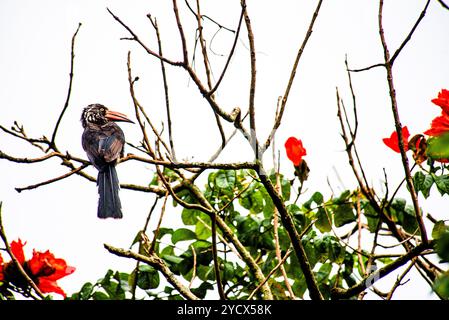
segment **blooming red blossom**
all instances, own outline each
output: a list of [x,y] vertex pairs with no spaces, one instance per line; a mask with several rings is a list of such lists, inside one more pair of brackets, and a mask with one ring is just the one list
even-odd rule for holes
[[63,290],[57,285],[56,281],[63,277],[69,275],[75,271],[74,267],[67,266],[66,260],[54,258],[54,255],[47,250],[46,252],[41,252],[33,251],[33,257],[28,262],[28,267],[31,272],[38,280],[37,284],[39,289],[44,293],[54,292],[63,295],[64,297],[66,296]]
[[291,137],[286,140],[285,145],[287,157],[292,161],[295,166],[299,166],[302,160],[302,157],[306,155],[306,149],[304,148],[301,140],[294,137]]
[[[44,293],[54,292],[66,297],[66,295],[56,282],[58,280],[65,276],[69,275],[75,271],[75,268],[68,266],[65,260],[55,258],[53,254],[47,250],[46,252],[39,252],[33,249],[33,255],[31,259],[26,261],[23,248],[26,243],[23,243],[19,238],[18,241],[12,241],[10,245],[12,252],[25,271],[36,284],[39,289]],[[4,264],[1,255],[0,258],[0,281],[7,282],[11,282],[19,286],[23,285],[22,275],[18,273],[18,270],[14,267],[12,261]]]
[[[396,131],[394,131],[389,138],[383,138],[383,142],[390,148],[394,151],[398,153],[400,153],[398,135]],[[403,143],[405,151],[408,151],[409,147],[408,144],[408,140],[410,136],[407,126],[404,126],[402,129]]]
[[430,129],[427,130],[423,133],[430,136],[437,136],[441,135],[441,134],[449,131],[449,114],[443,111],[441,115],[437,117],[432,120]]
[[443,89],[439,92],[438,97],[439,98],[436,98],[431,100],[433,103],[441,107],[444,113],[448,115],[449,117],[449,90]]
[[449,131],[449,90],[443,89],[439,93],[437,98],[430,100],[435,104],[441,107],[442,109],[441,115],[437,117],[432,120],[430,128],[423,133],[430,136],[439,136],[444,133]]

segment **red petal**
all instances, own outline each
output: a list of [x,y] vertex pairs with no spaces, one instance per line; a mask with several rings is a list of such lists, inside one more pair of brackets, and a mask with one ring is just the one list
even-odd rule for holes
[[291,137],[286,140],[285,145],[287,156],[293,163],[296,167],[297,166],[301,163],[302,159],[302,157],[306,155],[306,149],[304,148],[301,140],[294,137]]
[[61,278],[74,272],[76,268],[69,267],[64,259],[59,259],[55,258],[53,254],[47,250],[46,252],[38,252],[34,251],[32,259],[28,263],[28,264],[33,275],[37,276],[44,277],[50,280],[57,280]]
[[23,248],[26,243],[22,243],[21,239],[18,239],[18,241],[12,241],[10,245],[11,249],[11,250],[13,254],[20,264],[22,264],[25,262],[25,258]]
[[38,288],[44,293],[48,293],[53,292],[59,294],[61,294],[65,299],[66,295],[65,292],[57,285],[56,281],[51,280],[44,278],[39,278],[38,281]]
[[449,114],[449,90],[443,89],[439,92],[438,97],[438,98],[430,100],[433,102],[433,103],[441,107],[445,113]]
[[[386,145],[394,151],[398,153],[400,153],[399,142],[398,135],[396,131],[394,131],[389,138],[384,138],[382,139],[385,145]],[[404,126],[402,129],[403,142],[405,150],[406,151],[408,151],[408,142],[410,135],[409,131],[407,126]]]
[[449,115],[442,111],[441,115],[433,119],[431,124],[431,128],[424,132],[424,134],[431,136],[438,136],[445,132],[449,131]]

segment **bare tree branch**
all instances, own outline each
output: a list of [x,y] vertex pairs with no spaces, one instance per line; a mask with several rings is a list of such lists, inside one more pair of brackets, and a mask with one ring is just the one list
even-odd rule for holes
[[132,252],[132,251],[114,247],[108,244],[104,244],[105,249],[114,254],[121,257],[129,258],[143,262],[150,265],[162,273],[169,283],[183,296],[187,299],[192,300],[198,300],[198,297],[191,292],[190,289],[183,285],[176,277],[171,271],[164,261],[155,254],[151,254],[148,256]]
[[385,66],[387,73],[387,81],[389,89],[392,110],[395,124],[396,132],[398,136],[398,143],[406,178],[408,189],[411,196],[422,240],[425,244],[428,241],[427,234],[422,217],[422,213],[420,208],[416,191],[413,182],[403,140],[402,127],[400,120],[394,84],[391,59],[387,44],[385,39],[382,21],[383,0],[380,0],[379,5],[378,24],[379,22],[379,33],[384,53]]
[[[167,117],[168,131],[170,148],[172,159],[176,161],[176,156],[174,147],[171,116],[170,106],[169,93],[166,73],[164,61],[160,60],[162,76],[163,78],[165,98],[166,109]],[[162,47],[162,43],[160,35],[159,29],[156,18],[154,18],[154,21],[149,13],[147,16],[151,22],[155,30],[157,38],[159,50],[159,54],[163,57]]]
[[71,55],[70,72],[69,77],[70,77],[67,95],[65,103],[56,123],[51,139],[49,146],[47,150],[47,151],[51,148],[55,150],[56,152],[56,146],[55,141],[57,132],[61,121],[69,105],[69,103],[71,95],[73,79],[74,73],[73,75],[74,68],[75,46],[75,40],[79,30],[82,24],[80,22],[75,32],[72,37],[71,46]]
[[433,248],[434,241],[432,240],[426,243],[422,243],[389,264],[368,275],[364,278],[357,284],[353,286],[348,289],[334,288],[330,291],[333,299],[343,299],[351,297],[360,293],[366,289],[377,281],[408,262],[419,255],[424,251]]

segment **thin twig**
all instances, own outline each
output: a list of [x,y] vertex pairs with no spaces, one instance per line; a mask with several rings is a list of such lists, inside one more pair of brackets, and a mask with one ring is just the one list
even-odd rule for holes
[[403,265],[414,258],[421,254],[425,250],[433,248],[434,240],[425,243],[424,242],[417,246],[412,249],[391,263],[379,269],[363,278],[359,283],[347,289],[337,288],[333,288],[331,291],[331,295],[333,299],[343,299],[351,297],[360,293],[366,289],[377,281]]
[[5,127],[1,125],[0,124],[0,129],[6,133],[13,136],[23,140],[38,148],[42,151],[45,152],[45,148],[40,144],[48,145],[47,146],[51,143],[50,142],[45,136],[39,139],[29,138],[26,134],[24,128],[17,123],[17,121],[14,121],[14,125],[10,130]]
[[215,85],[208,93],[208,95],[213,95],[218,88],[222,81],[226,73],[228,67],[230,63],[232,57],[235,51],[236,46],[239,36],[243,19],[244,13],[245,8],[242,8],[241,13],[238,24],[237,30],[235,34],[234,41],[224,67]]
[[247,31],[248,39],[250,50],[251,77],[250,82],[248,110],[249,110],[250,134],[250,143],[253,148],[256,160],[257,163],[259,159],[259,147],[257,139],[256,130],[255,100],[256,80],[256,53],[254,39],[254,35],[252,30],[251,21],[248,14],[247,9],[246,0],[241,0],[241,4],[243,11],[245,23]]
[[247,300],[251,300],[255,294],[270,278],[285,262],[292,252],[292,251],[293,250],[289,249],[284,256],[278,263],[269,273],[266,277],[264,281],[265,282],[260,283],[251,293],[247,299]]
[[107,10],[116,21],[120,24],[132,35],[131,39],[137,42],[143,48],[144,48],[147,53],[171,65],[176,66],[183,66],[185,62],[179,62],[170,60],[160,55],[147,47],[138,37],[132,30],[129,26],[128,26],[118,17],[110,10],[107,7]]
[[21,192],[25,190],[30,190],[59,181],[71,176],[72,175],[77,173],[84,169],[88,166],[88,164],[84,164],[79,167],[74,169],[67,173],[57,177],[35,184],[24,187],[16,187],[15,190],[20,193]]
[[379,0],[379,7],[378,19],[379,27],[379,33],[384,53],[385,66],[387,73],[387,80],[389,91],[391,104],[395,125],[402,162],[405,173],[407,185],[412,201],[417,221],[421,235],[421,238],[424,243],[428,242],[427,233],[423,221],[421,209],[419,205],[417,194],[412,179],[408,160],[405,149],[402,131],[402,126],[400,120],[393,77],[392,66],[388,46],[385,39],[382,18],[383,4],[383,0]]
[[[221,29],[224,29],[232,33],[236,33],[237,32],[231,29],[226,27],[219,23],[215,20],[206,15],[201,15],[201,19],[207,18],[205,19],[207,19],[218,26],[220,30]],[[185,0],[185,2],[190,11],[195,15],[196,15],[195,11],[192,8],[187,0]]]
[[[210,94],[210,90],[212,89],[211,69],[204,37],[203,34],[203,27],[201,23],[201,19],[202,15],[201,14],[199,0],[196,0],[197,6],[197,11],[196,16],[197,20],[198,40],[199,40],[202,52],[204,66],[206,74],[207,82],[209,90],[209,95],[210,95],[213,100],[214,98],[213,94]],[[226,142],[226,138],[222,124],[219,115],[214,111],[214,116],[216,120],[217,126],[218,127],[222,142],[222,147],[224,147]],[[223,294],[224,297],[224,291]]]
[[[171,156],[173,160],[176,160],[176,156],[174,147],[172,127],[171,114],[170,107],[169,92],[167,78],[164,61],[160,60],[162,74],[164,87],[165,99],[166,111],[167,117],[168,131],[170,148],[171,152]],[[147,16],[151,22],[155,30],[157,38],[159,51],[159,55],[163,57],[162,44],[159,29],[156,18],[152,19],[150,13]]]
[[193,267],[192,276],[188,286],[189,288],[190,289],[196,276],[196,272],[197,258],[196,252],[194,247],[192,246],[194,245],[190,245],[191,251],[192,251],[193,259]]
[[289,95],[292,86],[295,78],[299,62],[309,39],[312,34],[314,25],[319,13],[320,7],[321,9],[322,0],[320,0],[318,3],[311,20],[306,34],[304,39],[298,51],[296,56],[285,92],[283,96],[279,114],[276,118],[273,128],[266,141],[264,147],[262,151],[264,152],[269,146],[276,130],[277,130],[280,125],[282,119]]
[[[276,257],[279,262],[282,260],[281,253],[279,235],[278,231],[279,227],[279,219],[278,215],[279,215],[278,211],[276,207],[274,207],[273,214],[273,230],[275,247],[275,251]],[[280,162],[278,162],[276,166],[275,151],[275,140],[272,144],[273,150],[273,162],[274,168],[277,168],[275,172],[276,176],[276,183],[275,187],[277,192],[279,193],[281,189],[280,174],[279,172],[280,168]],[[295,295],[291,287],[287,274],[283,265],[280,266],[282,275],[284,279],[284,282],[291,299],[294,300],[296,299]]]
[[148,153],[152,158],[155,158],[155,154],[153,149],[152,148],[147,135],[145,126],[142,120],[141,120],[138,106],[138,102],[135,96],[134,88],[134,84],[135,80],[132,78],[131,61],[131,53],[132,52],[128,51],[127,58],[127,63],[128,79],[130,92],[133,102],[136,118],[138,122],[143,136],[144,146]]
[[408,266],[400,276],[398,277],[390,291],[388,293],[386,297],[386,300],[391,300],[392,297],[395,291],[399,286],[404,284],[410,280],[408,280],[404,283],[402,283],[403,278],[404,278],[414,265],[415,263],[415,259],[412,259],[412,260]]
[[[430,3],[430,0],[428,0],[420,14],[417,20],[409,33],[399,47],[395,52],[389,61],[389,64],[393,65],[393,64],[400,53],[405,46],[410,40],[411,39],[413,34],[416,30],[421,21],[424,17],[426,13],[426,11]],[[387,65],[386,63],[385,66]]]
[[158,222],[157,226],[153,233],[154,234],[153,239],[153,240],[149,249],[150,254],[151,253],[154,252],[155,247],[161,225],[165,211],[167,200],[168,200],[169,192],[167,192],[165,196],[163,204],[161,208],[161,213]]
[[69,83],[67,95],[65,103],[56,123],[51,139],[49,146],[47,150],[47,151],[51,148],[55,150],[56,150],[56,146],[55,141],[57,132],[61,121],[69,105],[70,98],[71,96],[73,79],[75,50],[75,40],[79,30],[82,24],[80,22],[75,32],[72,37],[71,44],[71,59],[70,66]]

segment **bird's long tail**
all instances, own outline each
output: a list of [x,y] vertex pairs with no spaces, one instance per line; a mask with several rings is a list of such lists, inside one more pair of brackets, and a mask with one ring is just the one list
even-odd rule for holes
[[122,218],[121,204],[119,196],[119,189],[120,187],[118,177],[116,171],[115,166],[111,165],[108,165],[103,168],[104,169],[99,171],[97,181],[99,196],[98,210],[97,214],[99,218],[107,218],[111,217],[117,219]]

